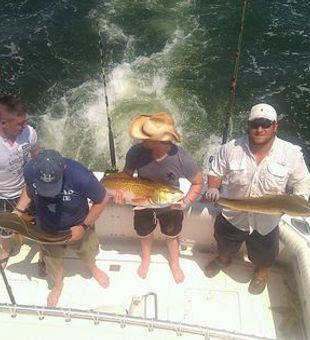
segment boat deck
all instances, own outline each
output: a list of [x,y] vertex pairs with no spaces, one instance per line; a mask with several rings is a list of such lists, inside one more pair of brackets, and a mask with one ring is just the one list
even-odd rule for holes
[[[110,275],[110,286],[106,289],[101,288],[95,280],[91,278],[84,265],[70,250],[65,258],[64,288],[57,307],[87,310],[92,309],[102,312],[133,316],[151,319],[156,319],[156,304],[159,319],[178,324],[189,324],[233,332],[259,338],[278,339],[303,339],[302,321],[300,317],[298,301],[294,288],[295,284],[291,274],[286,267],[279,264],[272,268],[267,288],[262,294],[255,296],[248,293],[248,285],[253,272],[253,265],[241,256],[235,258],[231,266],[211,279],[204,276],[203,267],[216,256],[213,251],[196,250],[189,246],[181,251],[181,264],[186,277],[182,284],[175,284],[168,265],[166,248],[164,242],[159,240],[154,242],[151,268],[145,281],[138,277],[136,272],[140,261],[140,249],[138,240],[134,238],[106,237],[102,240],[100,253],[97,258],[97,265]],[[45,306],[48,289],[47,281],[39,277],[37,271],[38,245],[25,244],[9,260],[5,272],[15,298],[18,305]],[[0,303],[10,303],[3,280],[0,280]],[[140,298],[150,293],[146,300]]]

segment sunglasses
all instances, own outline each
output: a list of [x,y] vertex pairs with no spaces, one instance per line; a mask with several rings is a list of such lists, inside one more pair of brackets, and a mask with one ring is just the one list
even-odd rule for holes
[[265,118],[260,118],[252,121],[249,121],[249,127],[252,129],[259,129],[257,128],[262,127],[264,129],[270,128],[273,123],[274,122],[270,120]]

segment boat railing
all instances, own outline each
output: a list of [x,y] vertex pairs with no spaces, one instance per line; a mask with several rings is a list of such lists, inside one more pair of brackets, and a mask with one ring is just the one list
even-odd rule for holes
[[221,339],[248,340],[258,339],[263,340],[276,340],[273,338],[265,337],[261,337],[223,330],[195,325],[162,320],[151,318],[143,318],[125,315],[121,315],[105,313],[93,310],[84,310],[67,308],[49,307],[41,306],[21,305],[17,304],[15,305],[0,303],[0,313],[9,313],[12,318],[17,318],[18,314],[25,315],[25,314],[30,315],[37,316],[41,323],[47,317],[52,317],[63,318],[65,322],[69,322],[73,319],[86,319],[92,321],[95,326],[102,322],[118,323],[122,329],[129,325],[138,326],[144,326],[151,332],[157,329],[175,331],[177,335],[182,335],[183,333],[201,335],[207,340],[212,338]]

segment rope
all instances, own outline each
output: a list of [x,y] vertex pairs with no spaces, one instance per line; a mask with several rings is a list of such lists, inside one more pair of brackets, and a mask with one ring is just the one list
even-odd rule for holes
[[105,70],[105,64],[104,51],[102,43],[101,34],[100,30],[98,25],[99,50],[100,54],[101,70],[103,82],[106,111],[108,128],[109,145],[111,164],[111,169],[104,171],[107,172],[111,172],[113,173],[118,171],[116,167],[116,157],[115,152],[114,137],[112,127],[112,121],[110,116],[109,103],[107,91],[106,75]]
[[227,142],[228,134],[229,129],[231,124],[231,118],[235,102],[237,82],[238,78],[238,73],[239,69],[240,59],[242,40],[243,35],[245,18],[246,14],[246,9],[248,0],[242,0],[242,10],[240,28],[237,47],[235,55],[235,62],[233,76],[230,83],[230,95],[228,105],[228,110],[225,116],[224,123],[224,128],[222,140],[222,144],[225,144]]

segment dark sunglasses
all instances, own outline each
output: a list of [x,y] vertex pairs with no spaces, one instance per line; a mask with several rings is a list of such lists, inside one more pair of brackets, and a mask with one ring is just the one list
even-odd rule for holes
[[252,129],[256,129],[260,127],[262,127],[264,129],[270,128],[273,123],[274,122],[270,120],[265,118],[260,118],[252,121],[249,121],[249,127]]

